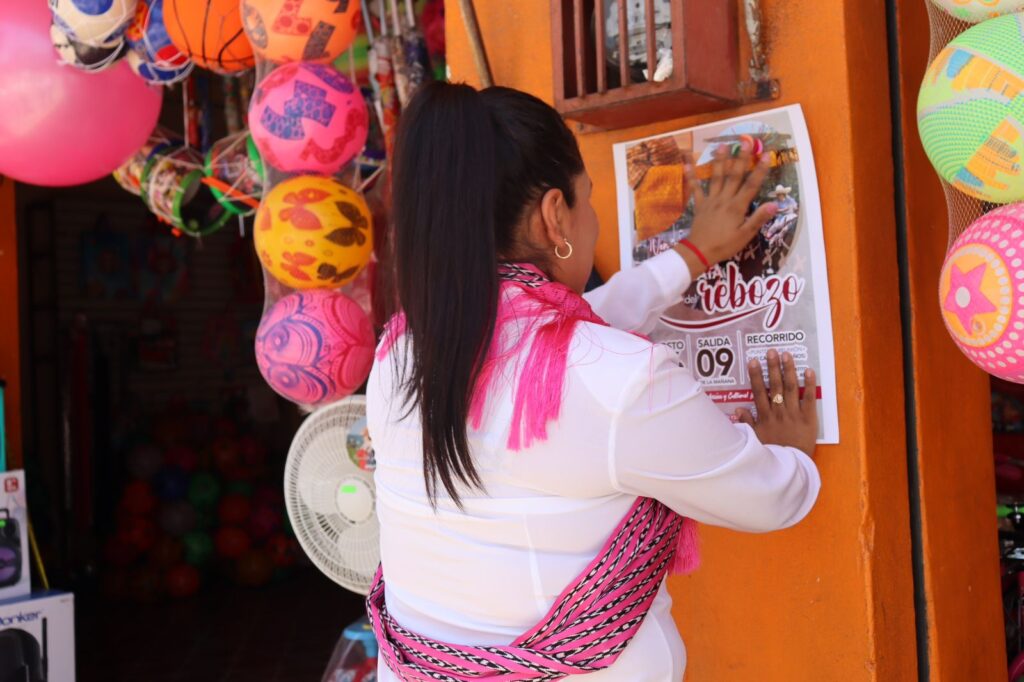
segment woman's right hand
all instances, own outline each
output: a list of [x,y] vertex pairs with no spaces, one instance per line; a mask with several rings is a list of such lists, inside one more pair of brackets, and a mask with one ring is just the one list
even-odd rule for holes
[[[753,214],[746,216],[749,206],[756,196],[769,170],[768,155],[764,155],[751,172],[752,152],[745,146],[736,157],[731,157],[725,147],[721,146],[716,150],[712,164],[712,176],[706,192],[697,176],[692,156],[687,153],[684,158],[684,180],[694,199],[694,215],[688,239],[707,259],[711,265],[730,259],[748,245],[767,221],[777,213],[778,207],[775,202],[767,202],[759,206]],[[689,249],[680,244],[676,249],[686,259],[694,279],[705,271],[704,266]]]
[[780,354],[771,349],[767,355],[769,386],[765,386],[761,363],[752,359],[748,366],[757,414],[756,418],[746,409],[737,410],[738,420],[751,426],[762,443],[767,444],[796,447],[808,455],[813,455],[816,445],[818,431],[816,378],[812,369],[804,371],[805,384],[803,397],[801,397],[794,358],[788,353]]

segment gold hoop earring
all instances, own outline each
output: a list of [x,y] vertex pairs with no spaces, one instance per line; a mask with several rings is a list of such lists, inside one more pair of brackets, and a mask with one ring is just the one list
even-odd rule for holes
[[556,246],[555,251],[556,257],[562,260],[567,260],[572,256],[573,252],[573,247],[571,243],[567,240],[565,240],[565,244],[568,248],[568,253],[562,255],[559,251],[560,246]]

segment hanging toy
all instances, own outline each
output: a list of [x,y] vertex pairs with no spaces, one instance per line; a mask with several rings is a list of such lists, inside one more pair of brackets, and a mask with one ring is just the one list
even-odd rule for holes
[[316,173],[332,176],[356,156],[366,143],[369,123],[367,110],[361,94],[350,81],[329,65],[294,62],[277,68],[256,87],[249,113],[249,123],[255,143],[267,164],[281,171],[289,173]]
[[952,16],[965,22],[976,23],[1001,15],[1019,11],[1024,8],[1024,0],[932,0],[932,3]]
[[142,60],[163,71],[181,72],[192,65],[188,55],[172,43],[168,34],[164,16],[165,0],[139,0],[136,13],[126,32],[126,38],[131,48],[136,51]]
[[51,25],[50,34],[51,40],[61,63],[74,67],[83,71],[95,73],[102,71],[114,65],[125,54],[125,45],[123,40],[119,38],[106,45],[93,46],[80,43],[70,38],[60,25],[56,23]]
[[157,66],[148,61],[136,50],[129,50],[127,55],[126,60],[133,72],[148,83],[154,85],[170,85],[186,79],[192,71],[193,67],[192,62],[187,62],[185,66],[178,69],[166,69]]
[[332,62],[351,45],[359,30],[359,6],[355,0],[242,0],[243,24],[256,55],[265,60],[276,63],[299,61],[325,63]]
[[141,194],[147,206],[160,220],[193,237],[205,236],[220,230],[232,216],[219,202],[209,186],[203,183],[204,174],[199,154],[191,147],[184,147],[167,153],[157,154],[147,162],[141,181]]
[[267,311],[258,329],[255,350],[260,372],[271,387],[282,396],[300,405],[315,406],[338,400],[354,392],[367,378],[373,361],[375,341],[370,320],[359,306],[345,295],[325,290],[293,292],[280,300]]
[[122,188],[136,195],[141,197],[141,179],[147,163],[156,154],[180,145],[181,141],[174,138],[172,134],[159,127],[152,134],[147,142],[117,169],[113,173],[114,178]]
[[282,284],[295,289],[338,288],[352,281],[369,261],[373,246],[372,220],[369,208],[361,195],[332,178],[313,176],[300,176],[282,182],[267,193],[257,213],[254,235],[256,251],[265,269]]
[[136,0],[49,0],[49,6],[55,23],[75,42],[96,47],[103,47],[115,42],[119,42],[136,11]]
[[199,67],[223,74],[235,74],[252,68],[255,62],[251,46],[243,31],[238,0],[165,0],[164,15],[169,36],[174,45],[187,54]]
[[954,243],[948,253],[940,275],[939,301],[947,330],[962,352],[977,366],[996,377],[1018,383],[1024,383],[1024,202],[998,208],[984,215],[972,224]]
[[1007,203],[1024,199],[1024,140],[1019,123],[1024,116],[1024,14],[1010,14],[983,22],[958,35],[938,54],[926,72],[918,97],[917,116],[920,136],[927,155],[941,178],[958,190],[972,197],[993,203]]
[[235,215],[247,216],[255,213],[263,193],[263,167],[258,151],[247,131],[242,131],[215,142],[206,156],[204,183],[210,187],[213,194],[225,209]]

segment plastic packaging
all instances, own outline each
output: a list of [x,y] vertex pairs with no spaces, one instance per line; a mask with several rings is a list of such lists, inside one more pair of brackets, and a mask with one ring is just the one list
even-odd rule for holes
[[344,631],[335,648],[321,682],[376,682],[378,646],[373,632],[368,620],[364,617],[347,627]]

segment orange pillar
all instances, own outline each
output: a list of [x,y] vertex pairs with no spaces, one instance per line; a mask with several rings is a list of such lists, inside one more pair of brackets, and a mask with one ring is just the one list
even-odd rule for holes
[[17,236],[15,216],[14,181],[0,175],[0,378],[6,382],[5,400],[6,416],[6,427],[9,467],[13,468],[21,466],[20,357],[19,352],[20,335]]
[[925,155],[916,131],[916,97],[928,61],[929,37],[926,3],[922,0],[904,0],[896,3],[898,45],[900,110],[904,138],[899,146],[904,172],[906,239],[906,270],[911,318],[916,455],[919,482],[923,593],[922,614],[929,632],[926,647],[932,682],[1006,679],[1005,652],[1001,610],[988,376],[967,361],[950,339],[942,323],[937,291],[939,274],[947,246],[947,209],[940,183]]
[[[676,616],[689,651],[689,682],[861,680],[895,681],[917,679],[900,322],[885,3],[832,0],[762,0],[772,68],[782,85],[782,99],[711,115],[671,120],[628,130],[580,133],[581,146],[596,187],[594,203],[603,225],[596,261],[606,277],[617,267],[618,255],[612,143],[784,104],[801,103],[808,122],[820,180],[835,337],[841,444],[817,451],[824,487],[817,507],[803,524],[791,530],[759,537],[715,529],[703,530],[705,565],[695,576],[670,581]],[[474,0],[496,83],[526,90],[551,102],[553,97],[549,0]],[[478,84],[459,9],[453,4],[448,11],[448,49],[453,78]]]

